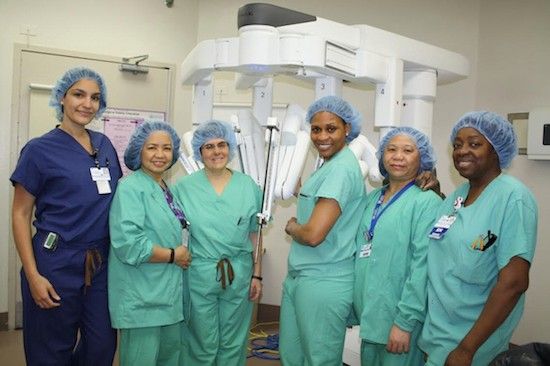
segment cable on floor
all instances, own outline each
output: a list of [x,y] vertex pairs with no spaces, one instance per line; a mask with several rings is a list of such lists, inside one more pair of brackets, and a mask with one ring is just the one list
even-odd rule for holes
[[259,328],[270,325],[277,325],[279,322],[268,322],[264,323],[258,323],[251,328],[249,334],[249,346],[248,348],[249,354],[247,358],[255,357],[267,360],[280,360],[278,349],[279,343],[279,334],[276,332],[271,334],[267,333],[261,329],[255,330]]

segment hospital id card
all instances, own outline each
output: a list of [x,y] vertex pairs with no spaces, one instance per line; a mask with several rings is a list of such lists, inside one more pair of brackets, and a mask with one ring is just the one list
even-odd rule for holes
[[99,194],[107,194],[111,193],[111,188],[109,183],[111,179],[110,173],[108,167],[99,168],[95,167],[91,167],[90,172],[92,180],[96,182],[97,189]]
[[365,258],[370,257],[370,256],[372,252],[372,243],[369,242],[361,246],[360,252],[359,255],[360,258]]
[[107,194],[111,193],[111,188],[109,182],[110,181],[103,180],[99,180],[95,182],[97,183],[96,184],[98,191],[99,194]]
[[190,246],[189,245],[189,230],[187,228],[183,228],[185,229],[182,229],[182,245],[186,247]]
[[91,177],[93,181],[99,181],[101,180],[106,181],[110,181],[111,179],[110,172],[108,168],[107,167],[99,168],[95,167],[91,167],[90,169]]
[[455,221],[457,216],[453,215],[443,215],[437,222],[434,226],[430,232],[429,237],[430,238],[438,240],[444,237],[444,236],[448,230]]

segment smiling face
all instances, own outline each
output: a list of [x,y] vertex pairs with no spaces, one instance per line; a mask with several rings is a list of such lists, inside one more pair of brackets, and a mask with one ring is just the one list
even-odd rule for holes
[[346,144],[346,134],[349,134],[351,128],[349,124],[347,124],[338,116],[329,112],[323,111],[315,114],[311,120],[311,126],[310,137],[319,154],[324,160],[328,160],[342,149]]
[[141,153],[141,169],[158,181],[162,180],[162,175],[171,165],[173,157],[173,148],[170,136],[166,131],[155,131],[150,134],[144,144]]
[[483,181],[487,178],[500,174],[500,166],[498,156],[490,142],[478,131],[473,128],[467,127],[459,130],[453,142],[453,159],[454,165],[461,176],[471,181]]
[[406,135],[395,135],[385,146],[383,154],[383,161],[384,167],[388,173],[390,181],[402,182],[403,181],[410,181],[416,178],[419,172],[420,166],[420,154],[415,142],[415,141]]
[[63,119],[62,124],[69,125],[75,125],[84,126],[90,123],[98,111],[100,103],[100,90],[98,85],[95,81],[87,79],[81,79],[70,87],[64,96],[61,100],[61,104],[63,105]]
[[213,172],[218,171],[225,169],[228,163],[229,155],[229,145],[225,140],[220,138],[216,138],[208,141],[204,144],[202,146],[200,150],[202,159],[206,169]]

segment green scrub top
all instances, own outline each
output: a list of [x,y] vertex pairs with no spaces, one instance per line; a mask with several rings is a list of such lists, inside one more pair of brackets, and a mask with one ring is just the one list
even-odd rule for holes
[[[444,363],[450,351],[456,348],[478,318],[497,280],[500,270],[507,265],[512,257],[517,256],[531,262],[533,258],[536,242],[538,209],[532,193],[518,180],[505,174],[501,174],[488,185],[472,205],[457,209],[455,221],[441,240],[430,239],[428,258],[428,312],[419,345],[428,355],[428,365],[440,365]],[[497,354],[507,349],[511,336],[521,317],[524,306],[524,295],[522,295],[515,307],[506,319],[478,350],[474,356],[473,365],[488,365]],[[469,182],[460,187],[444,201],[436,218],[454,213],[453,206],[458,197],[465,199],[469,191]],[[489,230],[498,237],[494,244],[483,251],[472,248],[472,244],[481,236],[486,237]]]
[[237,171],[232,171],[232,177],[223,192],[219,195],[214,190],[203,169],[179,180],[172,189],[173,194],[182,202],[184,211],[190,223],[190,232],[189,245],[193,258],[203,258],[214,259],[229,258],[247,253],[251,253],[253,249],[249,234],[258,230],[256,216],[261,210],[261,191],[257,184],[248,176]]
[[113,327],[121,329],[170,325],[183,320],[183,270],[177,265],[170,263],[149,263],[154,244],[167,248],[174,248],[182,244],[182,229],[180,223],[166,201],[163,191],[157,182],[142,170],[138,170],[120,181],[111,206],[109,218],[111,245],[108,267],[108,280],[109,308]]
[[428,234],[432,226],[438,208],[443,200],[432,191],[423,191],[416,186],[411,186],[382,213],[375,227],[370,252],[362,255],[362,250],[367,242],[366,235],[370,227],[374,209],[384,188],[379,188],[367,196],[367,203],[356,238],[356,279],[354,291],[354,312],[360,320],[360,338],[373,343],[386,344],[391,327],[395,324],[403,330],[411,332],[424,321],[426,306]]
[[352,274],[354,269],[352,262],[348,265],[347,261],[352,260],[355,250],[354,240],[361,214],[365,206],[365,187],[362,175],[356,158],[348,147],[344,147],[310,176],[300,190],[297,206],[297,222],[302,225],[308,222],[318,198],[327,198],[336,200],[341,210],[341,214],[323,242],[316,247],[311,247],[300,244],[295,241],[292,242],[288,261],[289,274],[299,272],[303,274],[320,271],[322,275],[326,275],[324,268],[327,264],[333,266],[340,264],[340,274]]

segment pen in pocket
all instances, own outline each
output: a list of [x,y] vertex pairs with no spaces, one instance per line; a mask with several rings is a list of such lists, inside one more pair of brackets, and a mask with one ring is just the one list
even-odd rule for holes
[[497,236],[489,230],[486,236],[481,235],[471,244],[471,248],[476,250],[483,251],[487,250],[490,247],[496,242]]

